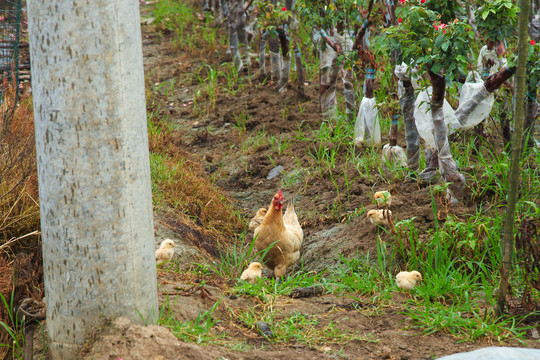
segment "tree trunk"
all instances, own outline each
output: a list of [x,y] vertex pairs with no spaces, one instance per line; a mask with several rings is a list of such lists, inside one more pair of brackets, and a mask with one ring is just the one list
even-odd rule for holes
[[528,48],[527,37],[527,28],[530,9],[530,4],[528,0],[519,0],[520,16],[519,20],[518,51],[518,58],[516,78],[516,89],[514,109],[515,128],[512,140],[512,146],[507,206],[505,213],[503,241],[503,253],[500,284],[498,295],[497,313],[501,315],[504,313],[508,291],[509,274],[511,269],[511,263],[514,250],[514,228],[515,210],[518,193],[518,185],[520,170],[519,166],[523,142],[524,108],[525,104],[524,100],[526,91],[526,68]]
[[47,310],[46,321],[51,359],[77,359],[76,353],[92,329],[98,328],[109,318],[124,316],[137,323],[156,321],[158,312],[150,175],[140,20],[138,1],[125,0],[74,2],[69,0],[28,1],[28,15],[40,204],[44,277]]
[[465,184],[465,179],[463,175],[459,173],[456,162],[454,161],[451,153],[447,135],[448,131],[444,118],[443,107],[445,88],[445,78],[430,71],[428,71],[432,87],[431,109],[434,128],[434,133],[439,160],[439,167],[442,175],[447,183],[451,183],[447,190],[447,194],[454,205],[462,196],[463,189]]
[[400,103],[404,119],[407,149],[407,166],[409,170],[418,171],[419,167],[420,151],[420,140],[418,131],[415,123],[414,112],[414,107],[415,101],[414,90],[411,81],[403,81],[404,93],[403,97],[400,99]]
[[305,75],[304,68],[302,62],[300,48],[298,44],[295,44],[294,49],[295,62],[296,66],[297,74],[297,89],[298,93],[301,98],[305,98]]

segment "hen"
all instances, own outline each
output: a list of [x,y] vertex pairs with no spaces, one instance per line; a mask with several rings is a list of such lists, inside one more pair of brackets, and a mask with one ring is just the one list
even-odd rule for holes
[[257,280],[256,279],[261,277],[262,276],[262,272],[261,271],[263,268],[261,264],[257,262],[252,262],[254,263],[250,263],[247,269],[242,272],[241,276],[241,280],[244,280],[253,283]]
[[399,288],[405,290],[411,290],[414,288],[418,281],[422,281],[422,275],[417,271],[413,271],[409,272],[405,271],[402,271],[396,275],[396,282]]
[[263,208],[260,208],[257,212],[255,216],[255,217],[252,218],[249,224],[249,228],[250,230],[254,230],[261,224],[263,219],[267,212],[267,209]]
[[282,210],[284,202],[284,196],[281,190],[274,196],[266,214],[263,219],[261,224],[255,229],[254,234],[256,238],[255,242],[255,246],[258,251],[262,251],[274,243],[276,244],[268,251],[263,260],[266,266],[273,270],[276,278],[281,278],[285,273],[287,269],[298,261],[300,257],[300,250],[303,239],[303,231],[298,220],[293,203],[289,204],[284,216]]
[[156,260],[158,265],[166,261],[170,261],[174,255],[174,251],[173,247],[175,247],[175,243],[170,239],[165,239],[161,244],[158,250],[156,250],[155,255]]

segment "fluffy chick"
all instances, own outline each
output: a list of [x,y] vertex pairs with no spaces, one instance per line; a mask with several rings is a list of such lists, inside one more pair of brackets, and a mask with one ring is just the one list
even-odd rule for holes
[[379,191],[375,193],[373,197],[374,201],[378,208],[389,208],[391,204],[392,197],[389,191]]
[[263,267],[260,263],[256,262],[251,262],[253,263],[250,263],[247,269],[243,271],[243,272],[240,278],[251,283],[255,282],[258,277],[259,279],[262,275],[261,269],[262,271]]
[[382,210],[371,210],[367,213],[367,217],[373,224],[378,225],[382,225],[384,226],[391,225],[391,221],[392,213],[390,210],[384,209],[380,209]]
[[156,260],[158,265],[166,261],[170,261],[174,255],[174,251],[173,247],[175,247],[175,244],[173,240],[169,239],[165,239],[161,244],[159,248],[156,250],[155,255]]
[[396,276],[396,282],[399,288],[404,290],[408,290],[409,291],[413,289],[417,283],[417,282],[422,281],[422,276],[420,272],[416,271],[406,272],[408,271],[401,271],[403,272],[399,272]]
[[249,229],[253,231],[254,230],[261,224],[267,212],[267,209],[263,208],[260,208],[257,212],[255,216],[255,217],[252,218],[249,224]]

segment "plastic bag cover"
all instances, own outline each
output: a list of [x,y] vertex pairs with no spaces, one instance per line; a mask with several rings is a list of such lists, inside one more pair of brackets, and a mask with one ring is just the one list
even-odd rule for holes
[[381,137],[379,117],[375,98],[368,98],[364,97],[361,102],[355,125],[354,136],[354,142],[356,146],[368,145],[369,146],[379,146],[381,143]]

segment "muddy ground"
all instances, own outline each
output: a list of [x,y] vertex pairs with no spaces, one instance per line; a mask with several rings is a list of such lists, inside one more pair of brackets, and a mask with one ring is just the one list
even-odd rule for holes
[[[364,207],[368,210],[374,207],[371,199],[375,190],[388,189],[394,194],[392,210],[398,219],[415,217],[415,226],[423,231],[433,227],[434,218],[429,189],[412,182],[399,182],[389,185],[377,177],[368,182],[354,166],[341,164],[336,173],[346,171],[352,175],[348,198],[344,196],[347,184],[339,183],[340,196],[330,176],[309,173],[313,159],[309,154],[309,142],[299,142],[280,154],[268,145],[252,145],[247,152],[242,150],[247,138],[264,129],[268,137],[295,132],[299,127],[318,129],[323,120],[318,107],[318,85],[316,79],[306,87],[307,99],[301,98],[291,89],[280,95],[269,82],[263,83],[243,73],[238,80],[244,87],[234,96],[219,92],[214,111],[204,111],[206,99],[200,99],[202,111],[195,111],[193,102],[202,86],[189,74],[198,73],[204,75],[204,64],[215,66],[231,61],[224,46],[218,46],[210,52],[199,49],[189,52],[176,50],[172,33],[158,33],[154,24],[143,25],[144,64],[149,84],[163,84],[174,78],[175,86],[171,92],[158,94],[160,116],[174,123],[182,138],[180,145],[192,154],[194,161],[202,163],[208,176],[231,197],[247,220],[261,207],[266,207],[286,176],[297,176],[298,181],[289,181],[285,193],[286,199],[294,201],[305,235],[302,253],[305,270],[318,272],[336,265],[338,255],[353,256],[357,253],[376,253],[377,239],[388,240],[389,235],[377,229],[363,216],[352,216],[355,210]],[[97,333],[86,349],[84,359],[262,359],[285,358],[308,359],[344,358],[357,359],[428,359],[490,345],[486,343],[465,343],[443,332],[427,336],[408,328],[410,322],[403,312],[407,297],[399,292],[395,294],[391,305],[386,306],[382,312],[372,313],[368,306],[357,310],[351,297],[330,295],[304,299],[279,298],[275,305],[281,309],[278,319],[295,311],[319,315],[323,327],[331,321],[341,329],[358,331],[366,336],[364,340],[354,340],[344,345],[308,346],[293,344],[272,344],[255,329],[246,328],[231,315],[235,309],[258,306],[256,299],[231,295],[226,284],[206,282],[205,288],[211,296],[202,296],[200,291],[185,291],[202,280],[159,271],[160,303],[176,297],[172,308],[181,321],[195,320],[199,312],[211,309],[217,299],[223,299],[213,315],[220,320],[214,332],[226,331],[234,339],[245,342],[252,347],[247,352],[214,345],[205,346],[179,341],[168,328],[156,326],[142,327],[119,318],[107,329]],[[199,250],[190,242],[185,240],[193,230],[187,225],[172,227],[171,221],[158,213],[155,220],[157,241],[168,236],[183,244],[176,253],[186,264],[198,259]],[[448,212],[457,216],[474,212],[474,204],[463,203],[450,209],[440,206],[441,218]],[[243,112],[249,114],[244,133],[236,127],[236,117]],[[278,165],[283,167],[283,174],[267,180],[270,171]],[[336,200],[342,205],[338,212],[329,211]],[[353,293],[361,303],[370,303],[369,299]],[[149,9],[143,7],[143,18],[150,17]],[[509,342],[508,346],[520,346],[518,342]],[[530,345],[538,347],[538,343],[533,341]],[[400,145],[405,144],[401,134]]]

